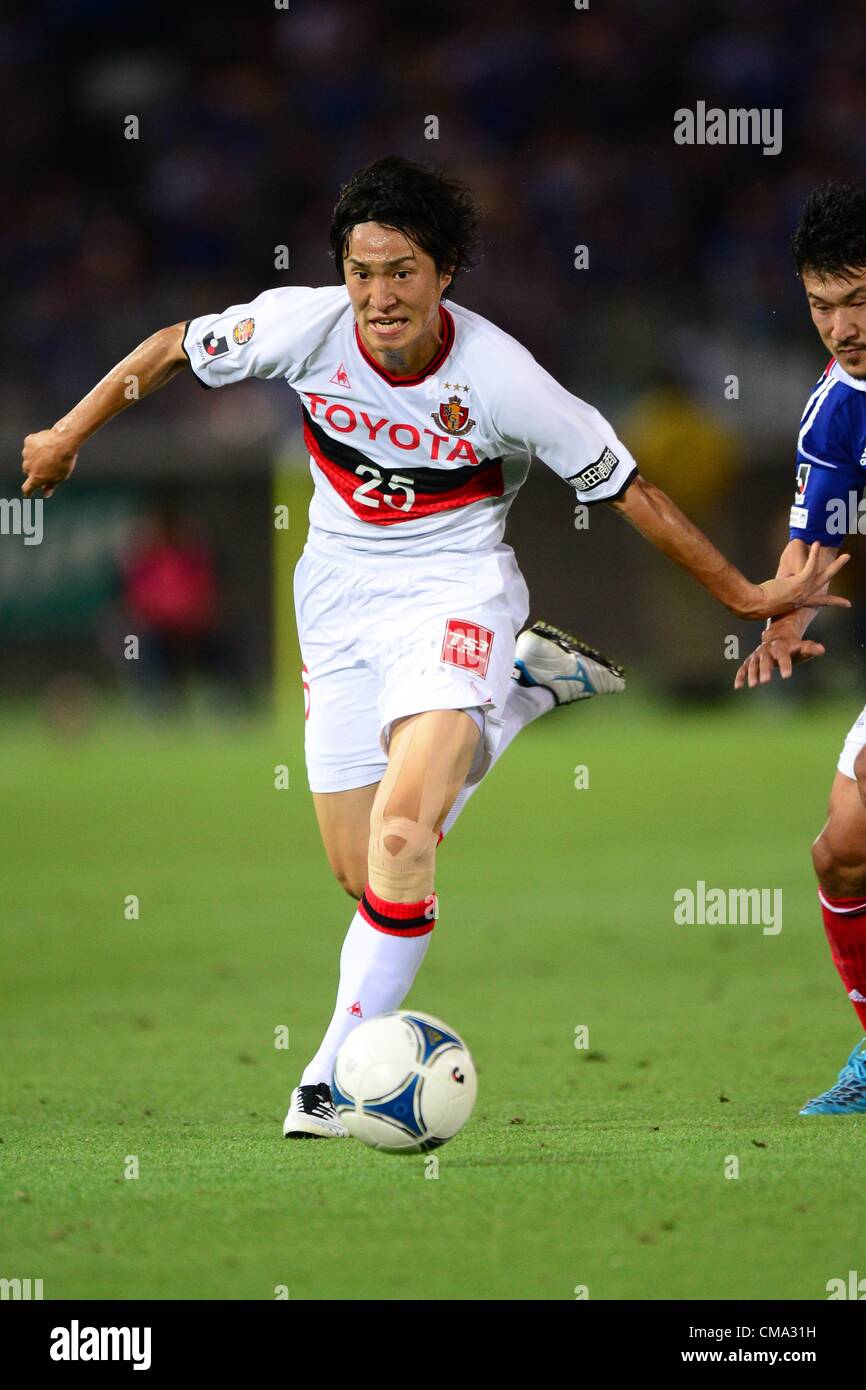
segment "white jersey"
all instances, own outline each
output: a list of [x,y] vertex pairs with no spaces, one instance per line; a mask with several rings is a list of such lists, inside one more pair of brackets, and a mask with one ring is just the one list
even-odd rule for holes
[[377,363],[362,343],[346,287],[285,287],[265,291],[250,303],[190,320],[182,344],[197,378],[211,388],[253,377],[284,380],[299,396],[315,491],[310,508],[310,536],[316,543],[347,554],[360,551],[412,555],[487,550],[501,543],[508,510],[535,455],[573,487],[579,500],[588,504],[617,498],[637,474],[635,461],[599,412],[567,391],[514,339],[478,314],[450,302],[439,307],[442,341],[432,360],[414,377],[396,377]]

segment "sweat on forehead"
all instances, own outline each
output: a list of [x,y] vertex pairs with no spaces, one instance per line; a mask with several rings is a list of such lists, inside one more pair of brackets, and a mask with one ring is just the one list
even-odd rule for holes
[[844,300],[861,295],[866,287],[866,265],[843,270],[835,273],[823,273],[807,268],[802,269],[801,279],[805,290],[809,296]]
[[416,260],[420,249],[409,234],[398,229],[371,223],[361,223],[350,229],[346,238],[344,254],[347,259],[358,260],[377,259],[393,265],[402,260]]

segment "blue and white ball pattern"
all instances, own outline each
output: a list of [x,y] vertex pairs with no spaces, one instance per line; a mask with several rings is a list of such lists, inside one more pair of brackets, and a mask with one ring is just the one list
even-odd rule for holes
[[473,1059],[460,1036],[436,1017],[412,1011],[397,1011],[364,1021],[346,1038],[335,1060],[331,1088],[334,1106],[350,1134],[372,1147],[394,1153],[425,1153],[440,1146],[456,1135],[470,1117],[477,1095],[477,1077]]

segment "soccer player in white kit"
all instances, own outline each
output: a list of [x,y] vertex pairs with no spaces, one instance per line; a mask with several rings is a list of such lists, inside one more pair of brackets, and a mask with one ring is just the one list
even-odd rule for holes
[[536,455],[588,505],[606,501],[739,617],[762,618],[800,606],[845,603],[823,591],[846,557],[821,568],[816,545],[794,575],[751,584],[659,489],[640,477],[634,458],[600,414],[556,382],[517,341],[477,314],[443,298],[459,272],[468,269],[477,240],[477,213],[468,189],[440,173],[392,156],[359,171],[342,190],[330,236],[339,285],[269,289],[253,300],[161,330],[136,349],[56,425],[24,440],[25,493],[50,492],[72,472],[81,442],[128,404],[124,386],[134,374],[142,398],[189,365],[204,386],[217,387],[253,376],[284,381],[299,395],[314,487],[308,541],[295,573],[295,599],[306,691],[305,748],[309,780],[327,855],[334,873],[357,903],[341,953],[338,992],[332,1020],[290,1099],[285,1137],[343,1137],[346,1133],[331,1104],[330,1077],[338,1046],[361,1020],[400,1007],[424,957],[439,913],[433,880],[437,845],[468,796],[521,727],[557,702],[622,685],[618,669],[555,628],[521,630],[528,614],[528,590],[503,533],[507,512]]

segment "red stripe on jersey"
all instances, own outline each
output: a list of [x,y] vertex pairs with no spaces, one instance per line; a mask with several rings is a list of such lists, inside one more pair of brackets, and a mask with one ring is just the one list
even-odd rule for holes
[[441,303],[439,309],[442,340],[434,355],[421,371],[410,376],[398,376],[384,369],[370,353],[364,344],[356,321],[354,331],[357,345],[366,363],[392,387],[411,386],[418,384],[434,373],[444,362],[452,350],[455,334],[454,320]]
[[[360,520],[376,525],[385,526],[397,524],[435,513],[459,508],[488,497],[501,497],[505,491],[501,460],[489,460],[473,468],[470,477],[466,477],[466,469],[453,470],[463,481],[452,488],[447,487],[448,470],[438,470],[445,485],[435,492],[426,492],[416,486],[411,507],[404,511],[398,508],[408,499],[405,487],[399,484],[395,489],[396,505],[385,500],[389,473],[378,465],[368,464],[380,474],[382,486],[370,487],[370,473],[358,474],[328,458],[306,419],[304,425],[305,444],[314,460],[339,495]],[[412,478],[411,470],[400,461],[395,461],[393,473]],[[366,503],[356,495],[362,486]]]

